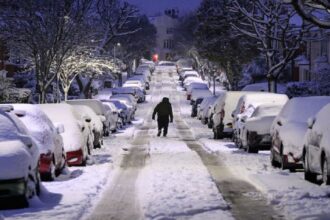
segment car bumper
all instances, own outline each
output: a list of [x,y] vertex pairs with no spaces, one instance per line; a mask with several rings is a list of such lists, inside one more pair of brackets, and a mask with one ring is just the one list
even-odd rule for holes
[[70,151],[66,153],[67,159],[67,163],[69,166],[82,165],[84,160],[83,156],[83,152],[82,149],[80,149],[76,151]]
[[26,188],[27,186],[25,178],[17,178],[19,179],[1,180],[0,181],[0,198],[1,200],[9,198],[24,196],[26,192]]
[[263,135],[258,134],[255,132],[250,132],[249,135],[249,144],[256,147],[260,150],[270,150],[271,146],[271,138],[270,134],[261,134]]

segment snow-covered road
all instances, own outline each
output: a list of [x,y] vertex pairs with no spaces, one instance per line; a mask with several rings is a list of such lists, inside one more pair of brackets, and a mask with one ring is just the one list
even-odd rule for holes
[[[53,182],[43,182],[42,194],[40,198],[32,199],[30,208],[15,210],[0,211],[0,219],[140,219],[269,219],[273,218],[282,219],[330,219],[330,188],[309,183],[303,180],[303,172],[292,173],[272,168],[269,161],[269,152],[265,151],[258,154],[248,154],[236,148],[233,143],[228,140],[213,140],[212,131],[195,119],[190,117],[191,106],[184,98],[184,93],[177,84],[176,73],[171,77],[166,73],[159,74],[155,73],[153,77],[152,89],[147,97],[147,102],[139,105],[136,115],[136,119],[132,125],[106,139],[103,148],[96,150],[92,158],[93,163],[85,167],[69,167],[66,175],[61,175]],[[168,137],[156,137],[156,122],[151,120],[151,114],[154,106],[161,100],[163,96],[169,97],[173,107],[175,123],[170,124]]]

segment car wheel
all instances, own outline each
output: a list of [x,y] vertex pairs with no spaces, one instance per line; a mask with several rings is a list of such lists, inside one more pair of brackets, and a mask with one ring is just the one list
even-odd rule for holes
[[247,134],[247,138],[246,136],[247,144],[246,148],[248,153],[258,153],[258,151],[257,147],[256,147],[252,145],[250,140],[249,139],[250,137],[248,132]]
[[210,128],[210,130],[213,126],[213,124],[211,120],[209,120],[208,124],[208,128]]
[[327,160],[325,157],[323,161],[322,177],[323,183],[327,185],[330,185],[330,178],[328,170],[328,165]]
[[39,196],[41,191],[40,182],[40,180],[41,182],[39,173],[37,170],[36,176],[35,191],[36,195]]
[[286,161],[286,157],[282,154],[281,155],[281,159],[280,168],[283,170],[288,169],[288,166]]

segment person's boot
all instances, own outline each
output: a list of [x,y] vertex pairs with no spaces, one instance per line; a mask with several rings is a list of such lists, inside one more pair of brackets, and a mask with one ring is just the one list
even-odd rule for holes
[[158,130],[157,136],[159,137],[161,134],[161,130]]
[[163,137],[166,137],[167,133],[164,132],[163,135]]

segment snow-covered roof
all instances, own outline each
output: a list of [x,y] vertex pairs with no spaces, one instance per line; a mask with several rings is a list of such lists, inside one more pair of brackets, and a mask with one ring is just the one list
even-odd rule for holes
[[102,102],[96,99],[77,99],[73,100],[69,100],[65,102],[71,105],[84,105],[88,106],[92,109],[93,109],[96,114],[99,115],[105,115],[105,110],[102,104]]
[[53,152],[55,147],[54,139],[54,135],[56,130],[53,124],[47,116],[37,105],[27,104],[13,104],[14,111],[19,110],[23,111],[26,113],[19,118],[24,124],[28,129],[31,135],[36,142],[39,149],[40,153],[47,153],[49,149],[49,151]]
[[310,97],[299,97],[293,98],[286,103],[278,117],[283,118],[287,121],[303,122],[307,122],[308,118],[313,116],[318,113],[318,112],[321,108],[329,103],[330,103],[330,97],[328,96],[314,96]]

